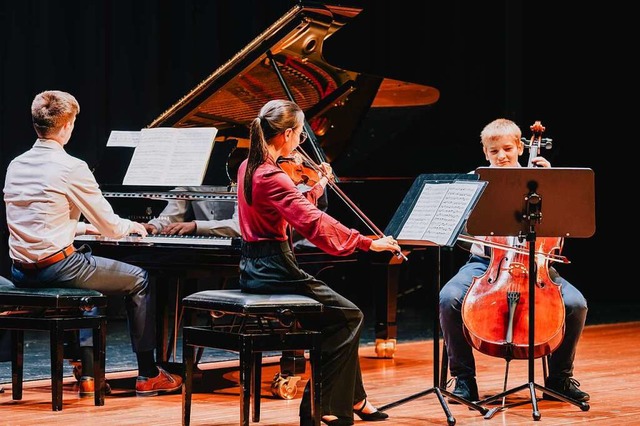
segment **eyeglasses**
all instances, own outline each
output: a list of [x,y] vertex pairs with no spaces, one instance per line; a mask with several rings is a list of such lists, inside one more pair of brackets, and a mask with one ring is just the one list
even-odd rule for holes
[[300,144],[302,144],[308,137],[308,133],[304,130],[302,130],[300,134]]

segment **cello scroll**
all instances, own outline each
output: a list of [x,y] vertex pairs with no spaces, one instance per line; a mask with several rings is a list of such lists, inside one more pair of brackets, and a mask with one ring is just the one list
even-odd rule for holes
[[533,125],[529,126],[532,133],[531,139],[521,138],[521,140],[525,147],[529,149],[529,157],[527,167],[535,167],[538,165],[533,162],[534,158],[538,157],[540,149],[543,148],[550,149],[552,146],[552,139],[548,138],[542,138],[542,134],[545,130],[545,126],[542,126],[541,121],[535,121]]

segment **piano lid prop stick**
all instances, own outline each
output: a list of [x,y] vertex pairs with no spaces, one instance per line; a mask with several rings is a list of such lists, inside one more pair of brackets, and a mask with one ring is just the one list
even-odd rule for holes
[[[347,205],[365,224],[370,230],[380,238],[384,237],[384,233],[370,220],[364,214],[346,195],[337,185],[336,183],[329,180],[329,185],[334,191]],[[271,51],[267,50],[266,54],[278,78],[290,101],[296,102],[283,77]],[[327,161],[324,153],[317,145],[314,140],[315,135],[305,119],[304,126],[309,136],[309,140],[316,156],[321,161]],[[298,146],[297,149],[316,172],[322,175],[322,170],[312,158]],[[400,259],[407,261],[408,259],[400,250],[392,253]]]

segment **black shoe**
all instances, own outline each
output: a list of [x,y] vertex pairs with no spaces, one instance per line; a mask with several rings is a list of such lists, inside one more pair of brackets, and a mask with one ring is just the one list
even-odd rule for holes
[[[455,378],[455,382],[456,381],[454,390],[452,392],[453,395],[466,400],[470,402],[478,401],[479,399],[477,383],[475,377],[461,378]],[[448,398],[448,402],[454,404],[458,404],[461,403],[452,398]]]
[[[354,423],[352,419],[338,418],[331,420],[325,420],[324,418],[320,420],[327,425],[332,426],[352,426]],[[313,418],[309,416],[300,416],[300,426],[314,426]]]
[[321,419],[323,424],[324,423],[329,426],[352,426],[354,423],[352,419],[347,419],[338,417],[338,418],[331,420],[325,420],[324,417]]
[[367,400],[365,399],[361,409],[353,409],[354,414],[358,415],[362,421],[381,421],[387,419],[389,415],[378,410],[373,412],[369,413],[362,412],[367,405]]
[[[590,396],[588,393],[584,392],[579,389],[580,383],[576,380],[570,377],[549,377],[545,382],[545,387],[574,400],[581,402],[585,402],[589,400]],[[559,399],[547,393],[543,393],[543,399],[547,400],[558,401]]]

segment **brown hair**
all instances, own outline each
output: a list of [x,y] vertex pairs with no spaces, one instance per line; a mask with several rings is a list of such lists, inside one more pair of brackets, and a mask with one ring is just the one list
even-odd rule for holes
[[250,146],[248,156],[248,163],[244,178],[244,194],[248,204],[252,205],[252,183],[255,170],[263,163],[267,160],[268,154],[267,146],[274,137],[282,133],[288,128],[294,128],[303,124],[304,120],[304,114],[301,108],[295,103],[291,101],[278,99],[269,101],[262,107],[258,116],[250,123]]
[[74,118],[80,111],[79,104],[74,96],[66,92],[54,90],[44,91],[35,96],[31,106],[32,122],[38,137],[45,138],[54,134],[63,126]]

